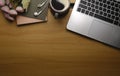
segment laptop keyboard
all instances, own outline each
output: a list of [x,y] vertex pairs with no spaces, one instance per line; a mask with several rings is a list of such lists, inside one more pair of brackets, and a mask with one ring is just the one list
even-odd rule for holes
[[118,26],[120,26],[120,2],[118,2],[114,0],[80,0],[80,3],[78,8],[77,11],[85,14],[99,19],[102,20],[103,20],[110,23],[114,24]]

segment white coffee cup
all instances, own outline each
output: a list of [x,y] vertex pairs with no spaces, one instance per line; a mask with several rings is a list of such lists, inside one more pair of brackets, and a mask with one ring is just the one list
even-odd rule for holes
[[69,11],[70,5],[70,1],[68,0],[50,0],[50,4],[51,12],[55,18],[60,18],[65,16]]

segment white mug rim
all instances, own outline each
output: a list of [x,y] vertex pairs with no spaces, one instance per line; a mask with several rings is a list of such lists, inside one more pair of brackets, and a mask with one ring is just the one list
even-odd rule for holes
[[50,7],[56,12],[63,12],[67,10],[68,8],[69,10],[70,5],[70,1],[68,0],[68,6],[65,8],[61,10],[56,10],[53,6],[51,2],[53,1],[51,0],[50,1]]

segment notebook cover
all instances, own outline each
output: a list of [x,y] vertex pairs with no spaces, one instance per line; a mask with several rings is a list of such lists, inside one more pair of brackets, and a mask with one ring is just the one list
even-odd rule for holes
[[[32,23],[43,22],[47,21],[48,7],[49,3],[49,0],[48,1],[47,3],[46,1],[46,4],[41,8],[37,8],[38,3],[39,4],[41,4],[46,0],[31,0],[28,10],[28,11],[18,16],[17,17],[16,21],[17,19],[16,23],[17,21],[17,25],[21,25],[28,24]],[[41,11],[42,9],[43,11],[40,15],[36,17],[34,16],[34,12],[37,11],[37,12]]]

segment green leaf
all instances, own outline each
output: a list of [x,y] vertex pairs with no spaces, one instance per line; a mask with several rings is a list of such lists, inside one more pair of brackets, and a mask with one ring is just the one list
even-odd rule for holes
[[27,13],[28,6],[29,8],[30,0],[22,0],[23,9],[27,10],[26,11]]

